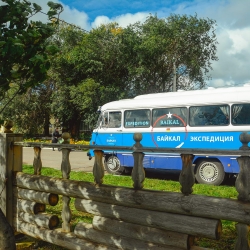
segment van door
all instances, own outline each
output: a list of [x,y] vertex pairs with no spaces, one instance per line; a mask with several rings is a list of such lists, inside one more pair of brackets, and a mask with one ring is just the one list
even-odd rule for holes
[[103,115],[102,129],[99,132],[99,138],[100,136],[102,141],[101,143],[102,145],[113,146],[123,146],[122,142],[123,137],[122,132],[122,115],[121,111],[105,111]]

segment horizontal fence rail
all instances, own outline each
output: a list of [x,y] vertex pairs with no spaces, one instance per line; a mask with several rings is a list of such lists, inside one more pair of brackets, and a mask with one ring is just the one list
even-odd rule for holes
[[52,148],[63,148],[79,150],[84,150],[88,149],[97,150],[104,150],[102,151],[110,150],[116,152],[120,151],[129,152],[135,152],[148,153],[146,152],[152,153],[150,152],[159,153],[169,153],[184,154],[207,155],[221,155],[244,156],[250,156],[250,149],[228,150],[201,149],[199,148],[186,149],[178,148],[174,148],[160,147],[162,148],[148,147],[138,148],[135,146],[130,147],[122,146],[113,146],[91,145],[81,145],[67,144],[49,143],[27,142],[14,142],[13,144],[17,146],[28,147]]

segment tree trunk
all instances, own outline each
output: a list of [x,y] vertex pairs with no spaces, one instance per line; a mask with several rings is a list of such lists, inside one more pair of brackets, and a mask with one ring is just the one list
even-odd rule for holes
[[45,115],[44,128],[44,136],[50,136],[49,131],[49,123],[50,125],[49,120],[49,114],[46,113]]

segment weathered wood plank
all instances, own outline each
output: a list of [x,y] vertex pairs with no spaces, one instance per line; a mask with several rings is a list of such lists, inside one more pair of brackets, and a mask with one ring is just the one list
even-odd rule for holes
[[183,250],[182,248],[178,248],[173,246],[168,246],[158,245],[153,243],[147,242],[140,240],[129,238],[115,234],[97,230],[93,229],[92,225],[90,224],[85,223],[81,222],[76,225],[74,232],[77,236],[82,238],[86,238],[92,241],[97,241],[103,244],[118,247],[119,249],[126,250],[136,249],[151,250]]
[[53,206],[57,205],[59,198],[58,194],[54,194],[50,193],[36,191],[28,189],[16,188],[18,189],[14,189],[14,193],[17,197],[21,199],[33,201],[35,202]]
[[50,230],[44,228],[40,228],[34,225],[25,222],[19,221],[17,221],[16,228],[17,232],[23,233],[32,237],[63,247],[72,250],[116,250],[119,248],[108,246],[106,246],[102,244],[98,244],[98,243],[83,239],[79,239],[74,233],[68,233],[64,232],[60,229]]
[[249,250],[250,248],[248,237],[249,230],[249,226],[245,224],[239,223],[237,225],[236,223],[237,237],[235,248],[235,250]]
[[75,206],[78,211],[82,211],[101,216],[106,217],[118,219],[123,221],[137,224],[145,226],[149,226],[165,230],[168,230],[186,234],[214,239],[219,239],[222,231],[221,221],[219,220],[202,218],[177,214],[167,213],[147,210],[114,205],[82,199],[75,199]]
[[44,212],[46,207],[45,204],[38,203],[26,200],[17,199],[17,212],[21,211],[33,214],[37,214],[41,212]]
[[146,190],[138,190],[136,191],[132,189],[103,185],[100,187],[96,187],[94,183],[79,181],[65,180],[43,176],[36,176],[18,172],[16,175],[16,185],[20,187],[41,191],[70,196],[76,198],[83,198],[112,203],[112,204],[123,205],[129,207],[134,207],[165,212],[166,212],[198,216],[202,217],[229,220],[243,223],[250,224],[250,203],[243,202],[231,199],[213,197],[198,195],[193,195],[185,196],[180,193]]
[[127,237],[150,242],[164,245],[177,247],[183,249],[189,249],[194,243],[194,237],[187,234],[183,234],[171,231],[169,231],[143,226],[114,219],[107,218],[99,216],[94,216],[92,223],[94,229],[111,233],[111,234],[115,234]]
[[49,229],[53,229],[57,227],[59,223],[59,219],[58,216],[50,214],[42,213],[40,213],[36,214],[36,215],[20,211],[19,213],[18,211],[18,218],[23,221],[29,223],[37,225],[37,226]]

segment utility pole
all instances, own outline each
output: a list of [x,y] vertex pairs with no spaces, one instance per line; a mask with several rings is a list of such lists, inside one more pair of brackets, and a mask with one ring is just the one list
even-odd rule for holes
[[173,92],[176,92],[176,67],[175,60],[174,58],[173,67]]

